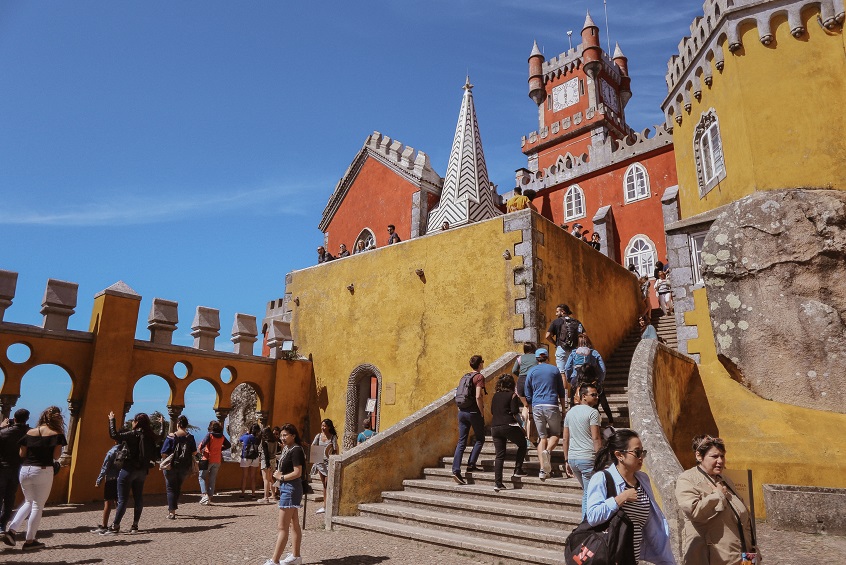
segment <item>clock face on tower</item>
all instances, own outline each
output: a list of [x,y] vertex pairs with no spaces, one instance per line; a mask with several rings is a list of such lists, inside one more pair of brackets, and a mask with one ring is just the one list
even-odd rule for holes
[[571,106],[577,103],[579,99],[579,80],[577,77],[568,81],[553,88],[552,93],[553,104],[552,109],[556,112]]
[[608,107],[615,112],[619,113],[619,106],[618,97],[615,89],[608,83],[605,80],[601,80],[600,83],[603,100]]

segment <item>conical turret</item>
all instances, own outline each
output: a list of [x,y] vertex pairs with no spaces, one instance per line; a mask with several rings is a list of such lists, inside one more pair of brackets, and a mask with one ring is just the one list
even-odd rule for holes
[[536,40],[528,60],[529,66],[529,97],[538,105],[542,104],[546,97],[546,93],[544,88],[542,67],[545,59],[539,49]]
[[628,73],[627,59],[623,53],[618,43],[615,46],[615,50],[613,56],[613,61],[620,70],[622,75],[620,86],[620,97],[624,108],[632,97],[631,86],[631,79]]
[[602,50],[600,46],[599,28],[592,19],[588,10],[584,25],[581,33],[582,37],[582,61],[586,73],[594,79],[601,65],[601,56]]

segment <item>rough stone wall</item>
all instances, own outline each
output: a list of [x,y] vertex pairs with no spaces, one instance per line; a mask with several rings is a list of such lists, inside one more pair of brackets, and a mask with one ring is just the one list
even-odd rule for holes
[[797,189],[755,193],[732,204],[712,224],[703,249],[703,271],[718,355],[735,377],[762,397],[794,405],[846,413],[846,239],[846,194],[833,190],[805,190]]
[[248,384],[244,383],[235,388],[231,396],[232,408],[228,416],[227,431],[230,437],[232,445],[231,452],[233,460],[240,457],[241,447],[240,437],[250,426],[258,421],[256,412],[257,400],[257,395],[255,389]]

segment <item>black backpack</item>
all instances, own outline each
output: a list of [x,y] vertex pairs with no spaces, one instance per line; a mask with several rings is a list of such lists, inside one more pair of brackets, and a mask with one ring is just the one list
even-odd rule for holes
[[129,450],[126,442],[123,442],[117,450],[114,458],[113,463],[114,468],[119,470],[123,468],[126,461],[129,457]]
[[244,449],[243,459],[257,459],[259,456],[259,448],[257,440],[254,437],[246,442],[246,445]]
[[473,371],[462,376],[456,389],[455,400],[459,409],[465,410],[477,408],[477,405],[475,399],[475,387],[473,384],[473,379],[479,372]]
[[576,386],[577,388],[584,384],[592,384],[598,387],[599,376],[598,373],[598,363],[591,353],[585,357],[584,363],[580,365],[576,365],[573,374],[576,378]]
[[561,334],[559,337],[560,344],[567,349],[573,349],[577,347],[578,343],[579,329],[580,323],[577,319],[570,317],[565,318],[561,328]]
[[[623,510],[617,510],[608,521],[592,526],[585,520],[569,535],[565,543],[565,564],[570,565],[632,565],[636,563],[634,552],[634,530],[632,522]],[[611,496],[617,492],[611,473],[604,471],[607,493]]]
[[188,443],[188,436],[175,436],[174,440],[173,457],[171,464],[173,468],[184,469],[192,465],[192,457],[190,452],[189,454]]

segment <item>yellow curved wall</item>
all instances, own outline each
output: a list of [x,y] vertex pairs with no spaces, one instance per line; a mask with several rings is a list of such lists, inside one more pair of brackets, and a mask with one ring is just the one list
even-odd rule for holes
[[[683,123],[674,127],[673,136],[680,191],[679,196],[682,218],[687,218],[737,200],[755,191],[786,188],[830,188],[846,190],[846,137],[844,131],[846,116],[842,110],[846,102],[846,55],[842,30],[826,31],[817,22],[818,9],[807,9],[802,14],[807,33],[798,39],[791,36],[785,16],[777,16],[772,22],[775,41],[768,47],[760,42],[758,29],[749,23],[741,28],[742,48],[730,54],[724,41],[722,47],[726,63],[721,73],[712,63],[713,85],[709,88],[703,82],[701,102],[690,94],[691,112],[683,112]],[[725,157],[726,178],[700,200],[693,151],[694,130],[702,115],[711,108],[716,109]]]

